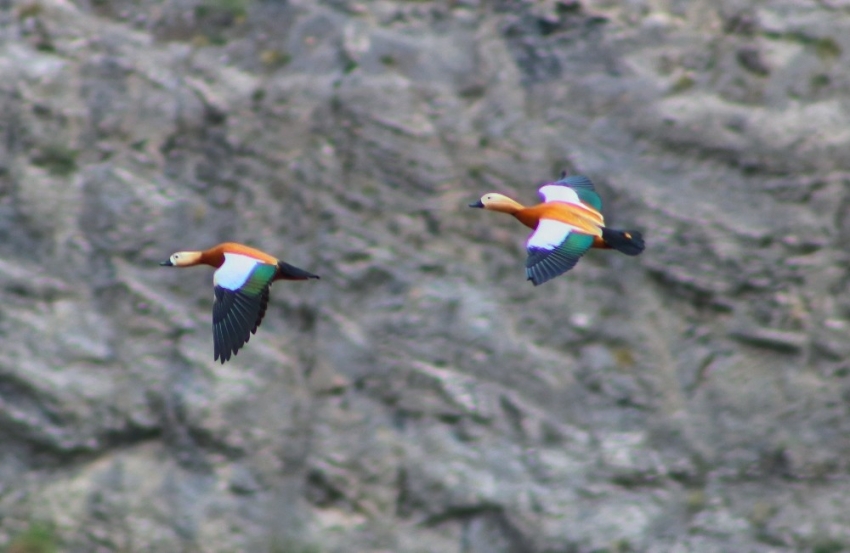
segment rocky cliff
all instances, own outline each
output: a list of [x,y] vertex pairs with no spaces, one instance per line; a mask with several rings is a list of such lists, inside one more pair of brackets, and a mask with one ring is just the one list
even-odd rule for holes
[[[850,4],[841,0],[495,1],[5,0],[0,18],[0,547],[39,524],[63,552],[611,552],[837,552],[850,548],[850,304],[848,271],[850,232]],[[523,279],[525,229],[508,217],[465,208],[485,192],[500,191],[532,203],[538,186],[564,169],[594,178],[611,223],[643,229],[649,247],[639,258],[592,250],[570,274],[536,289]],[[232,362],[212,363],[210,270],[167,270],[156,265],[175,250],[205,248],[226,239],[249,243],[323,276],[319,282],[277,284],[264,325]]]

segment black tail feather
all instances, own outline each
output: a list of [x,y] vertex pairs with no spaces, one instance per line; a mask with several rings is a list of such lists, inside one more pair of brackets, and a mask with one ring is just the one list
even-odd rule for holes
[[602,228],[602,238],[608,246],[622,253],[632,256],[638,255],[645,249],[645,245],[641,232],[634,230],[621,230]]
[[278,271],[275,280],[296,280],[319,279],[319,276],[302,269],[296,267],[285,262],[281,261],[278,265]]

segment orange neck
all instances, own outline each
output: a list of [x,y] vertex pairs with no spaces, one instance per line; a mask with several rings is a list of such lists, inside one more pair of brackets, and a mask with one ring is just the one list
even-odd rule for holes
[[198,262],[200,264],[205,264],[219,269],[224,262],[224,253],[219,246],[203,251]]
[[489,202],[486,206],[487,210],[495,211],[514,215],[526,207],[512,199],[502,196],[496,201]]
[[511,214],[524,225],[532,229],[536,229],[540,219],[539,215],[531,210],[533,208],[524,208],[511,213]]

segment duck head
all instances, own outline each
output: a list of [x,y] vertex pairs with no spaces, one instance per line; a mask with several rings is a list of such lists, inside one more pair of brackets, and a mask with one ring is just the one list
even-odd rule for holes
[[472,208],[480,208],[507,213],[514,213],[525,207],[516,201],[504,195],[496,193],[488,193],[483,196],[476,202],[468,204]]
[[160,263],[161,266],[170,266],[181,267],[197,265],[201,263],[202,252],[192,251],[185,251],[181,252],[177,252],[171,255],[169,259]]

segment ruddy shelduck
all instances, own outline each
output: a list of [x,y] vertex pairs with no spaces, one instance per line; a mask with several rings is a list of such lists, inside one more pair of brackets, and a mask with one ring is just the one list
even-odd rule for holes
[[278,280],[298,280],[319,279],[319,276],[293,266],[259,250],[241,244],[227,242],[204,251],[183,251],[172,254],[168,260],[159,264],[163,266],[186,267],[198,265],[208,265],[217,269],[214,274],[213,332],[214,340],[214,360],[220,359],[223,364],[236,354],[243,345],[248,342],[251,334],[256,332],[266,312],[271,284]]
[[468,206],[511,214],[522,223],[534,231],[527,240],[526,276],[536,286],[571,270],[588,248],[611,248],[631,256],[640,254],[644,249],[644,242],[640,232],[635,230],[617,230],[606,227],[602,213],[602,202],[591,181],[585,176],[562,174],[560,180],[542,185],[538,190],[543,202],[529,208],[508,197],[497,193],[486,194],[478,201]]

